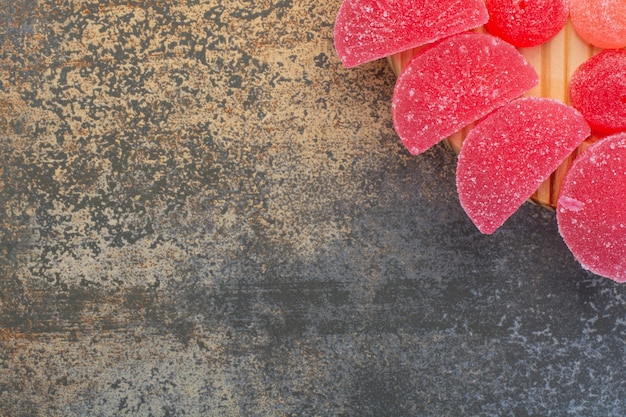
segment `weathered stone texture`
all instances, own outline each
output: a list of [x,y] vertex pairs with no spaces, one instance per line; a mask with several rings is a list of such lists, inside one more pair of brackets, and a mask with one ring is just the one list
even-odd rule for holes
[[409,157],[392,130],[390,106],[394,77],[383,61],[343,70],[332,48],[332,25],[340,2],[216,0],[0,0],[0,416],[319,416],[625,415],[626,288],[581,271],[558,236],[552,213],[528,204],[492,237],[481,236],[462,212],[454,190],[454,155],[440,146],[419,157]]

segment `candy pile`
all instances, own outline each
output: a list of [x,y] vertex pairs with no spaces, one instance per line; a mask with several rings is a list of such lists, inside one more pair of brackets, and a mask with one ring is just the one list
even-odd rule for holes
[[[337,53],[344,66],[350,67],[387,57],[398,75],[392,102],[393,127],[409,152],[416,156],[444,140],[459,152],[457,168],[457,187],[461,206],[482,233],[492,234],[529,198],[555,208],[560,232],[565,242],[581,265],[595,273],[619,282],[626,282],[626,49],[626,1],[618,0],[443,0],[436,2],[417,0],[343,0],[335,23],[334,40]],[[541,191],[547,184],[551,192],[543,200]]]

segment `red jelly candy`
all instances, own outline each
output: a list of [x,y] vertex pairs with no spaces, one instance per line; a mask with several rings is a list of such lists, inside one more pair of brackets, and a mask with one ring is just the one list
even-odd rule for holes
[[626,50],[606,50],[591,58],[580,66],[573,74],[570,85],[570,98],[572,105],[580,111],[594,130],[607,133],[615,133],[626,129]]
[[566,24],[569,10],[568,5],[568,0],[486,0],[486,5],[490,18],[485,27],[491,33],[518,47],[530,47],[542,44],[556,35]]
[[626,0],[570,0],[569,6],[572,23],[576,31],[586,42],[604,49],[611,49],[622,48],[626,46]]
[[604,138],[592,145],[575,160],[564,181],[557,207],[557,219],[560,233],[570,250],[583,267],[596,274],[621,282],[626,282],[626,133],[618,133]]
[[483,34],[465,33],[448,38],[416,55],[397,79],[392,102],[392,115],[396,131],[410,153],[415,155],[425,151],[451,134],[472,123],[537,85],[538,77],[534,69],[513,46],[494,36]]
[[334,41],[337,54],[345,67],[352,67],[416,47],[481,26],[488,21],[488,14],[482,0],[441,0],[435,1],[413,0],[344,0],[339,10],[334,27]]
[[460,203],[470,218],[482,233],[491,234],[498,228],[537,190],[540,185],[590,133],[590,129],[581,114],[572,107],[553,99],[531,97],[516,100],[496,110],[473,128],[463,143],[459,156],[457,170],[457,185]]

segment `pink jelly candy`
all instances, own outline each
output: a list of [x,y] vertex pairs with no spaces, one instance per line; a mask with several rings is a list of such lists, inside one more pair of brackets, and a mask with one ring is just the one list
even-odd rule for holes
[[485,27],[489,32],[518,47],[530,47],[542,44],[556,35],[566,25],[569,9],[567,0],[486,0],[486,5],[490,18]]
[[576,31],[586,42],[604,49],[613,49],[626,47],[626,0],[570,0],[569,6],[572,23]]
[[621,282],[626,282],[626,132],[608,136],[593,144],[575,160],[564,180],[557,206],[557,218],[559,230],[565,242],[575,257],[583,267],[596,274]]
[[482,25],[488,21],[488,14],[482,0],[439,0],[435,1],[413,0],[344,0],[339,10],[334,27],[334,41],[337,54],[345,67],[352,67],[435,41]]
[[572,107],[553,99],[530,97],[513,101],[493,112],[473,128],[464,141],[458,158],[457,175],[457,185],[460,203],[470,218],[482,233],[491,234],[498,228],[537,190],[540,185],[590,133],[590,129],[581,114]]
[[613,133],[626,130],[626,49],[606,50],[593,57],[578,67],[571,78],[570,89],[570,98],[572,105],[580,111],[594,130],[607,133]]
[[415,155],[423,152],[451,134],[472,123],[537,85],[538,76],[534,69],[513,46],[496,37],[485,34],[466,33],[450,37],[416,55],[397,79],[392,102],[392,113],[395,130],[410,153]]

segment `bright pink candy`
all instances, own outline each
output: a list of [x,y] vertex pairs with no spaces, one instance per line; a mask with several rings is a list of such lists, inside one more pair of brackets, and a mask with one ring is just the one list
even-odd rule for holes
[[415,155],[423,152],[453,133],[486,115],[537,85],[538,76],[534,69],[513,46],[492,35],[467,33],[448,38],[425,50],[413,58],[397,80],[392,103],[392,115],[396,131],[410,153]]
[[622,48],[626,46],[626,0],[569,0],[570,4],[570,14],[573,26],[578,34],[587,42],[601,48],[610,49]]
[[575,109],[556,100],[532,97],[516,100],[495,111],[472,129],[463,143],[459,156],[457,170],[457,185],[460,203],[470,218],[482,233],[491,234],[505,222],[538,188],[541,184],[590,133],[590,129],[582,116]]
[[572,105],[580,111],[594,130],[607,133],[613,133],[626,130],[626,50],[606,50],[588,60],[579,67],[572,76],[570,86],[570,98]]
[[626,282],[626,133],[619,133],[604,138],[590,146],[586,151],[575,160],[564,181],[557,207],[557,219],[560,233],[570,250],[583,267],[596,274],[621,282]]
[[567,0],[486,0],[486,5],[490,18],[485,27],[489,32],[518,47],[530,47],[542,44],[556,35],[566,25],[569,9]]
[[438,0],[434,1],[416,0],[344,0],[339,10],[334,27],[334,41],[337,54],[345,67],[352,67],[416,47],[481,26],[488,21],[488,14],[482,0]]

